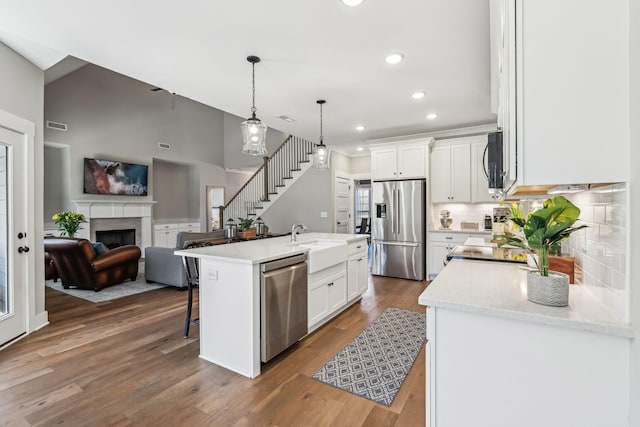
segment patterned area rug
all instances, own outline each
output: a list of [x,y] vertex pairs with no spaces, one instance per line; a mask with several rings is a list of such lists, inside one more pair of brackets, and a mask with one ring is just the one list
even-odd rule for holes
[[156,283],[146,283],[143,273],[139,273],[136,281],[132,282],[128,280],[120,284],[111,286],[103,289],[98,293],[92,290],[78,289],[64,289],[59,279],[56,283],[52,280],[46,280],[45,285],[55,290],[95,303],[107,301],[160,288],[166,287],[167,285]]
[[396,308],[387,308],[384,312],[330,360],[326,365],[313,375],[313,378],[328,384],[384,405],[390,406],[404,381],[426,339],[426,325],[425,314]]

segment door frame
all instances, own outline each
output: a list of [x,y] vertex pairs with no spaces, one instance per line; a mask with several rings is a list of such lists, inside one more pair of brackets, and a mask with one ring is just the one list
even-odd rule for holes
[[333,223],[332,228],[333,232],[337,232],[336,205],[336,187],[335,183],[337,178],[343,178],[349,181],[349,193],[347,205],[348,207],[348,220],[347,229],[350,234],[350,230],[354,230],[353,216],[354,196],[354,181],[351,174],[341,171],[337,170],[333,170],[333,175],[331,184],[332,190],[332,203]]
[[[35,136],[36,128],[35,123],[1,109],[0,110],[0,126],[22,135],[25,153],[22,164],[14,164],[14,172],[20,168],[23,172],[26,193],[23,208],[26,215],[25,225],[26,223],[27,237],[20,243],[32,248],[28,253],[20,255],[26,258],[24,275],[26,296],[24,309],[26,322],[25,333],[3,345],[0,349],[12,344],[23,338],[31,332],[49,323],[46,310],[40,314],[35,313],[37,309],[36,300],[36,280],[38,276],[36,272],[36,254],[44,260],[44,252],[43,245],[39,243],[35,228]],[[15,236],[8,236],[8,241],[14,241]],[[44,261],[40,269],[44,270]],[[44,280],[41,285],[44,290]],[[44,306],[44,291],[43,293],[42,292]],[[40,274],[41,279],[45,277]],[[14,242],[12,246],[17,246]],[[40,232],[40,241],[42,236]]]

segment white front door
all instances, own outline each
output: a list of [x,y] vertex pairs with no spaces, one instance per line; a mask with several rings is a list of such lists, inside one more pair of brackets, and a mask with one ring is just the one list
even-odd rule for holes
[[335,233],[349,233],[349,213],[350,199],[349,195],[350,191],[350,180],[344,177],[336,176],[335,181],[335,218],[336,220]]
[[27,230],[27,219],[26,184],[27,168],[25,136],[0,126],[0,346],[27,332],[27,290],[26,286],[29,248],[27,244],[27,240],[33,230]]

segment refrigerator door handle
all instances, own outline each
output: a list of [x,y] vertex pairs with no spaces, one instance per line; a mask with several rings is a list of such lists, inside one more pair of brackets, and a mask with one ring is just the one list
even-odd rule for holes
[[393,246],[417,247],[421,244],[418,243],[408,243],[400,242],[380,241],[375,241],[374,239],[373,243],[384,245]]
[[397,192],[396,201],[396,211],[395,213],[397,218],[396,223],[397,227],[396,234],[400,235],[400,220],[401,216],[400,209],[401,204],[400,201],[400,188],[395,191]]

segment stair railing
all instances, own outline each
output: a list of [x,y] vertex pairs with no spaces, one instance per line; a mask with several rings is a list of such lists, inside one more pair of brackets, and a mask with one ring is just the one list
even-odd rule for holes
[[301,170],[299,164],[308,162],[313,149],[314,143],[295,136],[289,136],[275,151],[272,156],[263,156],[263,164],[228,202],[225,206],[220,206],[220,224],[223,228],[227,218],[249,217],[257,215],[264,202],[270,201],[270,196],[278,193],[278,188],[285,187],[285,180],[292,179],[292,172]]

